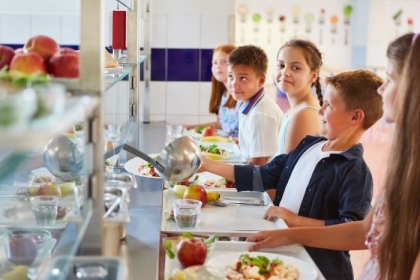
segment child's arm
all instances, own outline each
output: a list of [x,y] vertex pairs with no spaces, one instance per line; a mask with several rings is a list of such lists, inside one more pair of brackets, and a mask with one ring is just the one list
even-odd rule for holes
[[229,164],[209,159],[208,158],[203,156],[201,159],[201,166],[199,170],[200,172],[205,171],[207,171],[216,174],[225,178],[232,181],[235,181],[234,165]]
[[250,158],[248,162],[248,164],[256,165],[260,165],[261,166],[266,164],[269,158],[270,157],[259,157],[255,158]]
[[297,243],[306,246],[335,250],[361,250],[366,249],[365,239],[371,225],[374,209],[372,209],[363,221],[352,222],[326,227],[305,227],[281,230],[276,230],[262,231],[252,235],[247,238],[248,242],[257,242],[248,249],[251,251],[256,251],[264,248],[277,247],[283,245],[289,245]]
[[264,215],[264,219],[273,220],[279,218],[283,219],[289,228],[296,227],[315,227],[324,226],[325,222],[324,220],[321,220],[300,216],[287,209],[287,208],[275,206],[269,207]]
[[419,253],[413,267],[412,273],[410,279],[412,280],[416,280],[420,279],[420,251]]

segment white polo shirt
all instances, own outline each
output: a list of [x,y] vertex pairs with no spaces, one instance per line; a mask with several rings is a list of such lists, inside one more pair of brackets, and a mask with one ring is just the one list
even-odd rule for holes
[[242,104],[239,110],[239,144],[242,154],[247,161],[251,158],[264,157],[271,157],[275,155],[278,147],[278,134],[284,114],[279,107],[271,98],[264,94],[264,89],[262,89],[246,104]]

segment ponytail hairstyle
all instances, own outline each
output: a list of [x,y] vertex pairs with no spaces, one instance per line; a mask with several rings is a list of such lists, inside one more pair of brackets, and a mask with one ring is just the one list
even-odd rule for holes
[[311,70],[317,72],[317,79],[313,82],[311,86],[315,86],[316,92],[319,102],[320,106],[324,105],[323,104],[323,99],[321,86],[319,74],[320,69],[322,65],[322,55],[318,48],[311,41],[299,39],[293,39],[286,42],[279,50],[279,52],[286,47],[296,47],[302,49],[305,57],[305,59]]
[[[215,79],[213,75],[211,81],[212,85],[211,90],[211,95],[209,105],[209,112],[214,114],[218,114],[219,109],[221,102],[222,97],[224,93],[227,89],[223,83]],[[223,53],[229,54],[234,50],[237,48],[233,45],[227,44],[223,45],[221,45],[216,48],[213,50],[213,54],[218,51],[225,52]],[[236,100],[232,97],[230,93],[226,93],[228,94],[228,98],[226,102],[223,106],[229,108],[235,108],[236,106]]]

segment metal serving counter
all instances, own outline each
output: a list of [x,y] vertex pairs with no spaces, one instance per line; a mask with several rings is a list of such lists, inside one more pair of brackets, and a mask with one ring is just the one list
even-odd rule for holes
[[[149,280],[158,279],[159,252],[162,194],[163,181],[159,179],[150,179],[137,176],[138,189],[131,189],[130,196],[129,212],[131,221],[128,224],[126,240],[121,247],[121,255],[126,263],[127,279],[139,280],[140,279]],[[138,145],[139,149],[147,153],[156,153],[161,151],[164,147],[166,129],[164,121],[155,123],[145,124],[139,123],[137,127],[133,128],[131,135],[139,134],[139,141]]]

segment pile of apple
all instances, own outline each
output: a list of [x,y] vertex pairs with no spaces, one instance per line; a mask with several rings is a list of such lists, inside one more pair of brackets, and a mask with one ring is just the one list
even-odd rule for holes
[[31,38],[27,41],[23,48],[15,50],[7,46],[0,45],[0,70],[7,64],[9,71],[16,71],[27,74],[43,73],[52,75],[53,77],[60,78],[75,78],[79,77],[79,55],[78,51],[68,48],[60,48],[59,44],[53,39],[47,36],[39,35]]

